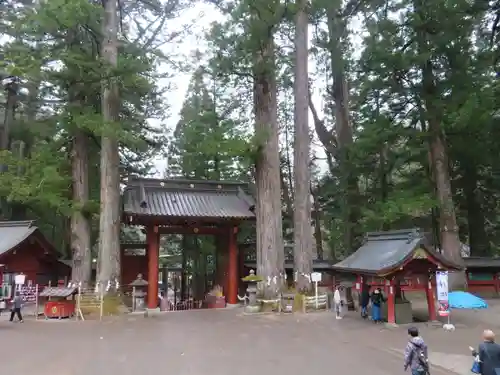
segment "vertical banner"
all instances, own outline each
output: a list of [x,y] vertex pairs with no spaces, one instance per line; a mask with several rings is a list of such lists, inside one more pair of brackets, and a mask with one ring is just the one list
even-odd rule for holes
[[448,286],[448,271],[436,271],[436,280],[437,298],[439,307],[438,308],[438,315],[444,317],[449,316],[450,312],[449,310],[448,291],[449,291]]

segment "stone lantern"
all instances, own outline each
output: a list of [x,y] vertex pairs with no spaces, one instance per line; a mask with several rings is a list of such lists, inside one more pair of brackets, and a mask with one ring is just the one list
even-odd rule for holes
[[139,273],[136,279],[128,285],[132,286],[132,311],[144,311],[146,307],[145,301],[145,297],[147,294],[146,290],[148,285],[147,281],[143,279],[142,273]]
[[257,285],[258,283],[263,281],[263,278],[255,274],[255,270],[250,270],[249,275],[241,279],[243,282],[247,283],[247,287],[246,292],[247,292],[248,304],[245,308],[245,312],[250,313],[254,313],[260,311],[260,306],[257,300],[257,290],[258,292]]

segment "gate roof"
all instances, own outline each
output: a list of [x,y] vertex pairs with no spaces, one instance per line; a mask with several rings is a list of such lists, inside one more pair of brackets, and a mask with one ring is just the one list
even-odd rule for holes
[[229,219],[246,220],[255,218],[254,211],[255,201],[248,193],[248,184],[238,182],[165,179],[135,178],[129,180],[123,194],[123,214],[139,218],[152,217],[168,219],[205,219],[220,220]]

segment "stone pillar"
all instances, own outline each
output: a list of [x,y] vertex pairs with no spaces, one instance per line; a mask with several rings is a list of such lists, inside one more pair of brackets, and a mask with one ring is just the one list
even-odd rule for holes
[[436,313],[435,301],[434,297],[434,293],[431,280],[428,280],[426,288],[426,294],[428,307],[428,311],[429,321],[435,321],[437,320]]
[[237,243],[236,242],[237,227],[230,227],[228,239],[228,251],[227,284],[227,303],[231,305],[235,305],[239,302],[237,297],[239,280],[238,277],[238,268],[239,268]]
[[156,309],[158,304],[158,285],[159,263],[159,239],[158,226],[148,226],[146,229],[147,253],[148,259],[148,282],[147,305],[148,309]]
[[388,284],[387,305],[387,315],[388,323],[394,324],[396,323],[395,314],[395,283],[393,279],[389,280],[388,279]]

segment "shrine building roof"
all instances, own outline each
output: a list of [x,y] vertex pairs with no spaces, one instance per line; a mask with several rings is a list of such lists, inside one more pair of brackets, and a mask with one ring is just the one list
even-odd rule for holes
[[0,256],[3,256],[18,248],[21,245],[28,241],[35,239],[41,243],[43,247],[51,253],[57,254],[57,252],[49,242],[45,238],[33,221],[0,221]]
[[492,269],[500,269],[500,257],[480,257],[472,256],[470,257],[463,257],[464,264],[467,269],[477,268]]
[[169,219],[237,219],[242,220],[255,218],[254,212],[255,201],[248,193],[248,184],[238,182],[218,181],[185,180],[175,179],[157,179],[133,177],[129,179],[123,194],[123,214],[138,217],[153,217]]
[[385,276],[389,274],[394,273],[414,259],[426,259],[440,268],[456,270],[463,268],[456,264],[439,253],[435,252],[425,239],[425,236],[417,229],[404,230],[367,233],[364,244],[354,253],[333,266],[334,270],[346,272],[353,272],[370,275]]

